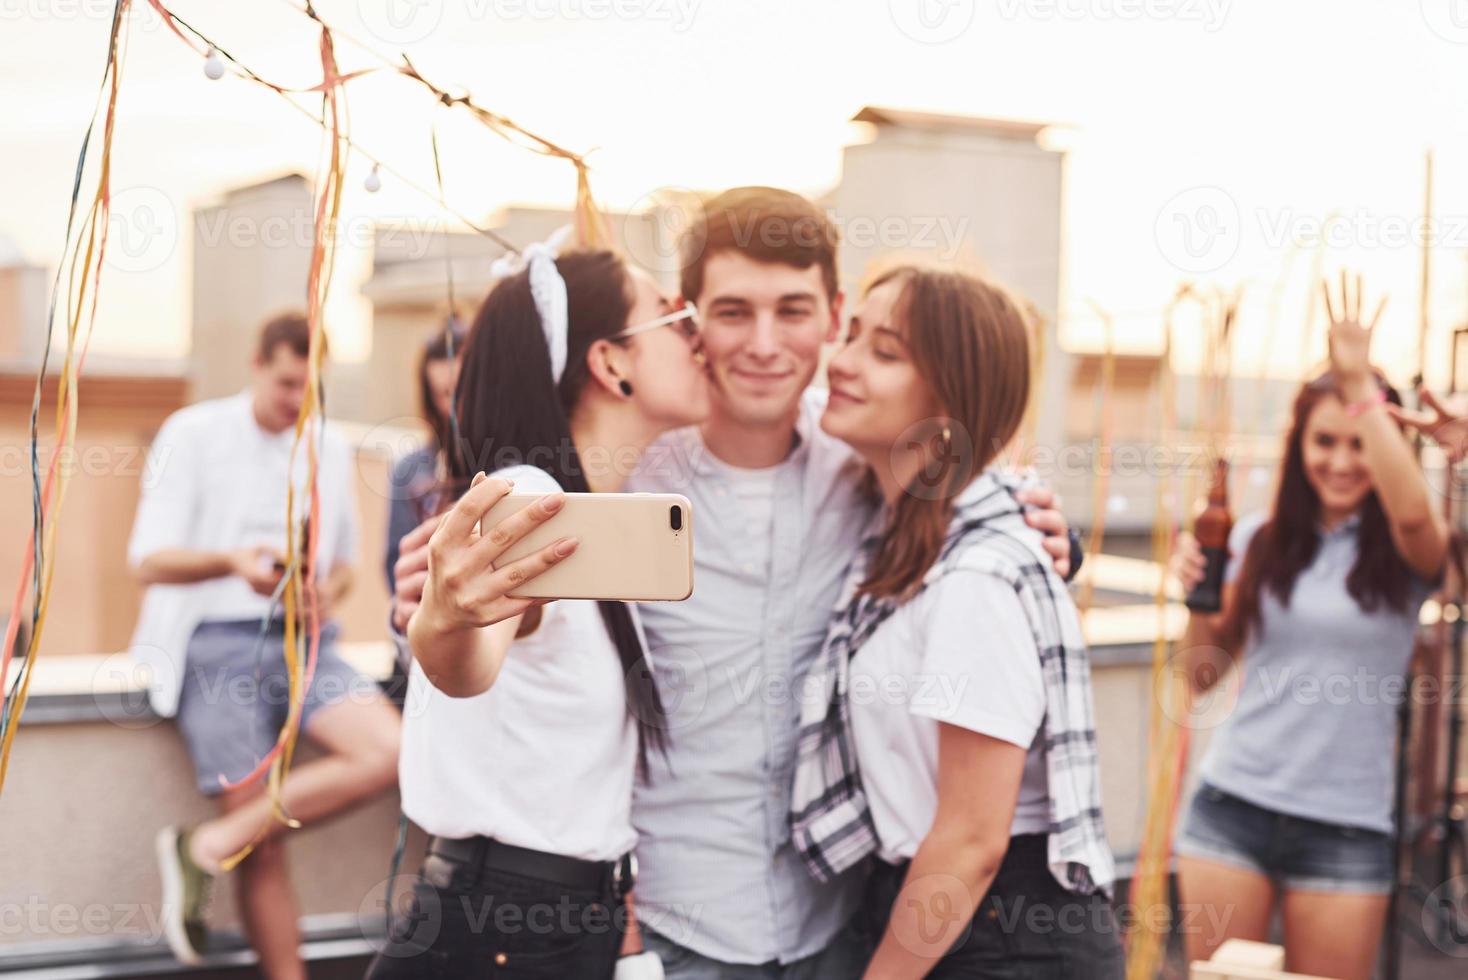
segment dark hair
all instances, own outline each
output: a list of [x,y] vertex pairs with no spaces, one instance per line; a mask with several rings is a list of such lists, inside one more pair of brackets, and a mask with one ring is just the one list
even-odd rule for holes
[[722,251],[734,250],[758,262],[788,265],[802,270],[818,265],[828,297],[834,298],[838,290],[836,265],[839,234],[829,217],[816,205],[796,193],[771,187],[749,186],[724,191],[704,204],[682,241],[680,287],[683,298],[696,302],[702,293],[707,260]]
[[[271,361],[278,347],[286,345],[296,357],[305,358],[309,356],[311,330],[308,318],[303,313],[289,312],[275,316],[264,324],[258,335],[256,357],[262,364]],[[323,332],[322,341],[324,353],[326,337]]]
[[[1235,597],[1223,619],[1223,635],[1230,646],[1241,644],[1250,629],[1262,629],[1261,592],[1267,587],[1285,607],[1289,607],[1296,580],[1315,560],[1321,541],[1318,529],[1321,502],[1305,471],[1304,438],[1310,415],[1323,400],[1341,397],[1334,374],[1327,372],[1304,384],[1294,402],[1292,426],[1287,436],[1280,480],[1271,515],[1249,543],[1238,578]],[[1374,489],[1369,492],[1359,507],[1358,556],[1347,578],[1347,591],[1362,609],[1370,613],[1384,606],[1398,612],[1406,610],[1412,573],[1396,549],[1388,518]],[[1377,382],[1390,403],[1402,405],[1400,394],[1378,375]]]
[[[570,431],[569,416],[590,377],[586,353],[595,341],[609,338],[623,330],[632,306],[631,281],[623,260],[607,250],[566,254],[556,261],[567,290],[569,327],[566,368],[558,385],[552,381],[550,356],[526,272],[496,283],[476,315],[464,352],[456,392],[461,445],[448,454],[448,470],[457,495],[490,458],[494,469],[528,463],[546,471],[568,492],[587,492],[589,487]],[[645,772],[648,746],[663,749],[666,735],[662,703],[627,604],[616,601],[600,601],[600,613],[621,660],[629,707],[638,724],[640,765]]]
[[[918,476],[925,486],[902,494],[895,505],[861,591],[877,597],[909,598],[941,555],[958,494],[993,461],[1018,430],[1028,405],[1031,373],[1029,350],[1030,318],[1028,309],[1001,287],[984,279],[958,272],[902,266],[886,272],[867,287],[867,292],[892,281],[901,284],[901,292],[892,310],[896,325],[904,331],[916,370],[941,407],[951,443],[938,452],[940,467],[936,486],[928,486],[928,474]],[[952,451],[953,431],[972,448],[971,454]],[[956,464],[944,455],[956,455]]]
[[417,372],[421,414],[432,434],[435,449],[449,446],[452,440],[451,419],[439,410],[434,398],[428,375],[430,365],[439,362],[453,361],[461,355],[465,344],[465,330],[461,320],[455,315],[450,315],[443,327],[427,340],[420,353]]

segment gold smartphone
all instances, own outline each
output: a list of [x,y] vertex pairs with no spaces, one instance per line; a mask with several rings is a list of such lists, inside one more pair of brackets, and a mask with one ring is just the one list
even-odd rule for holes
[[[686,497],[675,494],[620,493],[566,493],[563,510],[511,546],[496,563],[497,568],[569,536],[580,540],[577,551],[515,591],[514,596],[561,599],[604,599],[630,601],[675,601],[687,599],[693,591],[692,508]],[[539,499],[543,494],[511,493],[494,505],[481,521],[481,528],[491,527]]]

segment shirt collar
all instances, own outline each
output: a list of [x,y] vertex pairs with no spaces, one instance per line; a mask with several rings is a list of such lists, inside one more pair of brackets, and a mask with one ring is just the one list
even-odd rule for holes
[[[691,472],[702,477],[717,474],[720,462],[708,448],[698,426],[689,426],[678,433],[677,443],[684,455]],[[819,425],[820,407],[807,398],[802,396],[796,421],[793,448],[777,466],[782,466],[803,460],[809,452],[814,430]]]
[[1361,523],[1361,516],[1358,510],[1332,529],[1328,529],[1317,520],[1316,524],[1317,530],[1322,538],[1331,538],[1348,536],[1356,534]]

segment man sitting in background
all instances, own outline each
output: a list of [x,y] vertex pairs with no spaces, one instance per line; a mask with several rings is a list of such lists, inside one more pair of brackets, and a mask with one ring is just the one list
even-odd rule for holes
[[[310,329],[305,317],[285,314],[268,322],[260,333],[250,387],[236,396],[194,404],[168,417],[153,443],[148,471],[156,479],[144,485],[129,546],[129,564],[147,587],[131,654],[151,670],[149,698],[158,715],[177,718],[201,792],[219,799],[222,814],[191,829],[164,828],[158,839],[166,937],[181,962],[199,963],[205,935],[203,916],[211,883],[229,857],[254,844],[238,869],[238,900],[245,929],[267,978],[304,978],[297,913],[264,778],[228,787],[251,773],[271,751],[290,708],[284,645],[285,615],[274,597],[284,575],[288,486],[293,485],[296,514],[309,509],[307,446],[303,443],[292,458],[295,424],[308,389]],[[300,730],[326,753],[324,758],[293,768],[284,785],[283,808],[301,824],[322,820],[383,791],[395,782],[400,721],[376,685],[337,655],[331,611],[350,586],[357,539],[350,449],[330,428],[312,427],[305,436],[319,439],[319,517],[313,575],[322,625],[319,657],[304,702]]]

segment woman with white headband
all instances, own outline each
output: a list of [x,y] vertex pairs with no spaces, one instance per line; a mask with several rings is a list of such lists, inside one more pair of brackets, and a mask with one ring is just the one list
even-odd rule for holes
[[[557,256],[551,243],[527,249],[528,267],[499,281],[480,308],[468,339],[457,389],[460,442],[449,455],[449,473],[466,491],[433,532],[423,597],[407,628],[414,657],[405,711],[400,780],[404,813],[433,836],[406,914],[395,914],[389,941],[368,971],[371,978],[490,975],[598,980],[617,975],[621,953],[636,951],[626,900],[633,878],[631,792],[639,765],[662,744],[661,706],[633,605],[567,599],[546,605],[510,597],[514,565],[492,572],[493,557],[564,503],[560,492],[616,492],[641,452],[665,431],[702,421],[709,408],[693,309],[677,307],[648,279],[605,250]],[[478,521],[511,487],[548,496],[493,530],[476,533]],[[521,576],[537,574],[575,551],[577,542],[567,537],[519,563]],[[647,961],[621,960],[626,974]]]

